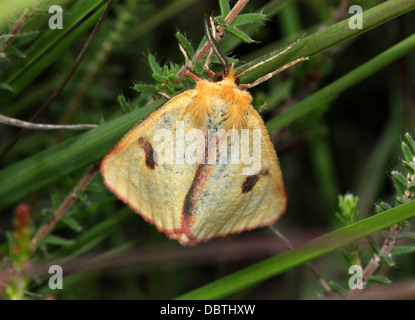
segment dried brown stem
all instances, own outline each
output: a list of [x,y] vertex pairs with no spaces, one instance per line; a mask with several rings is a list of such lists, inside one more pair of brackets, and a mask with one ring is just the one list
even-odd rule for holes
[[42,130],[84,130],[96,128],[99,125],[91,124],[64,125],[42,124],[28,122],[13,118],[5,116],[0,114],[0,123],[3,123],[9,125],[27,129]]
[[80,191],[84,191],[87,186],[95,175],[99,168],[99,164],[94,164],[85,176],[81,180],[77,186],[71,191],[64,201],[60,206],[55,212],[52,219],[42,227],[40,229],[37,233],[32,240],[33,252],[35,252],[37,247],[38,242],[51,232],[51,231],[56,225],[71,206],[73,205],[77,198],[76,194]]
[[[52,94],[49,98],[36,112],[30,119],[29,122],[34,122],[39,115],[43,112],[62,91],[71,78],[85,54],[87,50],[91,44],[104,20],[111,8],[114,0],[109,0],[105,9],[101,15],[97,23],[92,31],[83,47],[77,57],[71,68],[63,80],[58,87]],[[5,156],[19,139],[25,133],[26,129],[21,129],[19,133],[15,137],[8,145],[6,145],[0,154],[0,159]]]
[[[382,263],[381,256],[387,256],[390,252],[396,245],[396,238],[402,229],[402,225],[394,225],[390,227],[389,236],[385,239],[381,248],[378,253],[373,254],[373,255],[363,272],[363,278],[366,282],[376,271]],[[349,295],[349,298],[353,298],[363,290],[355,288]]]

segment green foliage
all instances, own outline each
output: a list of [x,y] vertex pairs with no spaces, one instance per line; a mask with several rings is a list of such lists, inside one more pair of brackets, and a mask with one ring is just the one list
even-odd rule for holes
[[[401,0],[357,2],[365,11],[363,29],[349,29],[348,12],[328,3],[280,1],[250,1],[248,6],[229,23],[227,17],[236,1],[198,2],[194,0],[154,1],[118,0],[67,86],[37,121],[56,123],[100,123],[99,127],[84,133],[34,132],[24,135],[0,163],[0,224],[5,233],[0,235],[0,279],[5,267],[20,271],[28,262],[72,264],[74,273],[65,274],[65,291],[54,293],[47,287],[47,277],[13,276],[6,279],[8,287],[0,293],[0,298],[31,299],[27,291],[45,295],[56,294],[59,299],[84,298],[223,298],[233,294],[237,298],[315,298],[319,282],[306,276],[307,268],[297,268],[295,278],[290,270],[319,257],[316,267],[335,294],[348,296],[346,268],[351,264],[367,265],[374,256],[384,265],[364,281],[387,284],[410,280],[415,270],[405,259],[413,253],[415,236],[409,220],[415,215],[415,203],[411,200],[415,191],[415,141],[409,133],[404,134],[400,147],[403,155],[399,167],[391,161],[397,158],[398,136],[407,128],[413,129],[414,117],[405,83],[410,87],[414,59],[403,58],[401,67],[392,63],[415,49],[413,18],[414,1]],[[282,231],[298,228],[301,232],[298,242],[313,238],[294,249],[275,255],[265,244],[280,243],[265,228],[211,241],[196,248],[180,248],[134,214],[108,191],[97,173],[85,191],[72,191],[94,163],[98,162],[133,125],[163,103],[166,98],[194,86],[194,81],[184,74],[185,67],[201,78],[206,78],[204,67],[206,56],[199,55],[206,42],[203,27],[204,12],[213,13],[221,47],[239,72],[280,53],[292,40],[306,34],[293,48],[242,76],[241,83],[250,83],[296,59],[309,55],[310,61],[302,63],[250,91],[276,144],[289,200],[287,212],[277,224]],[[48,2],[28,2],[19,0],[0,8],[0,113],[27,120],[48,98],[67,73],[105,7],[106,1],[61,1],[64,12],[64,30],[48,29]],[[75,202],[34,250],[32,240],[42,227],[55,220],[54,214],[71,192]],[[23,225],[16,223],[17,207],[25,202],[31,211],[29,222]],[[17,130],[1,125],[0,151],[15,135]],[[343,226],[339,229],[334,214],[337,194],[343,190],[355,190],[355,194],[339,196],[336,216]],[[395,168],[390,174],[394,191],[387,189],[387,172],[392,164]],[[308,234],[317,228],[325,232],[319,238]],[[328,254],[340,249],[347,259],[345,264],[337,254]],[[372,211],[372,199],[384,199]],[[220,63],[215,55],[211,64],[214,71]],[[188,58],[188,66],[178,47],[182,46]],[[370,236],[370,247],[358,240]],[[189,12],[199,15],[188,20]],[[388,67],[388,72],[376,73]]]

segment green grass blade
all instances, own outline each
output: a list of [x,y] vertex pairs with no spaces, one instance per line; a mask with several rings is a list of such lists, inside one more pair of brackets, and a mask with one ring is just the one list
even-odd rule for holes
[[[350,29],[348,25],[350,19],[346,19],[327,28],[312,34],[304,38],[295,46],[277,58],[258,67],[241,77],[241,83],[250,83],[259,78],[281,67],[289,62],[302,57],[312,56],[325,50],[337,44],[369,30],[396,17],[412,10],[415,8],[415,0],[390,0],[363,12],[363,29]],[[237,68],[237,72],[263,61],[275,55],[276,51],[255,60],[246,65]]]
[[320,90],[293,106],[288,110],[277,117],[267,122],[267,127],[269,131],[276,130],[301,117],[313,110],[329,102],[347,89],[393,62],[408,53],[415,49],[415,33],[399,43],[380,54],[366,63],[357,68]]
[[0,172],[0,208],[3,208],[26,195],[53,182],[62,177],[101,159],[120,138],[139,120],[160,105],[161,101],[152,104],[134,111],[96,128],[66,141],[58,145],[8,167]]
[[386,228],[403,220],[409,219],[415,216],[415,202],[413,201],[345,227],[312,240],[297,248],[275,256],[258,263],[190,292],[178,297],[178,299],[219,299],[230,295],[243,289],[275,276],[304,263],[320,257],[366,236]]
[[[4,82],[11,86],[14,90],[13,95],[3,95],[0,99],[0,104],[3,104],[10,100],[13,96],[18,94],[40,74],[44,70],[74,41],[96,22],[104,9],[102,0],[92,0],[90,1],[81,1],[74,4],[74,6],[67,10],[70,12],[64,16],[65,30],[68,32],[58,32],[55,30],[48,30],[25,51],[26,59],[16,63],[0,78],[0,82]],[[75,26],[90,13],[100,7],[102,7],[77,27]]]

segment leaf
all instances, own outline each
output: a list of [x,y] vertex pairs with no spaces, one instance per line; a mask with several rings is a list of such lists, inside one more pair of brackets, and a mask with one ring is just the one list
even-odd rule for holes
[[13,88],[8,85],[9,84],[4,83],[0,83],[0,90],[3,90],[8,91],[13,93],[14,92]]
[[394,170],[394,171],[391,172],[391,176],[396,189],[398,193],[399,194],[403,194],[406,189],[407,185],[407,179],[399,172]]
[[13,37],[13,35],[9,34],[5,34],[7,35],[0,35],[0,47],[1,47],[6,44],[9,39]]
[[412,155],[410,149],[406,143],[402,141],[401,144],[401,146],[402,152],[406,161],[409,162],[411,161],[413,156]]
[[228,25],[223,17],[219,16],[217,17],[215,17],[214,20],[217,25],[222,26],[228,26]]
[[393,257],[394,256],[411,253],[415,251],[415,246],[401,246],[399,247],[393,248],[390,253]]
[[387,285],[391,283],[391,280],[384,276],[380,275],[374,275],[367,280],[370,282],[374,282]]
[[219,0],[219,4],[221,15],[224,18],[228,15],[230,11],[229,0]]
[[118,95],[117,99],[123,113],[123,114],[127,114],[127,113],[131,112],[131,111],[130,107],[126,99],[123,95]]
[[249,37],[246,33],[235,27],[230,26],[226,26],[228,27],[225,27],[225,30],[231,34],[244,42],[249,44],[255,41]]
[[191,44],[184,35],[183,36],[180,32],[176,32],[176,34],[175,35],[180,44],[186,52],[189,58],[191,59],[194,57],[195,53],[193,48]]
[[410,134],[407,131],[404,136],[407,141],[410,148],[411,149],[411,153],[414,154],[415,154],[415,142]]
[[387,203],[383,201],[381,202],[380,203],[376,205],[376,212],[379,213],[385,211],[386,211],[392,208],[392,206]]
[[231,26],[236,27],[234,26],[239,26],[257,22],[261,22],[265,20],[266,19],[266,15],[261,13],[249,13],[247,14],[243,14],[238,16],[234,19],[230,25]]
[[55,245],[64,246],[72,245],[74,242],[74,240],[70,240],[62,238],[57,236],[51,235],[47,235],[43,240],[42,242],[49,244]]
[[396,265],[393,259],[391,254],[387,254],[389,255],[381,255],[380,257],[381,259],[388,267],[393,268],[396,266]]
[[411,165],[411,164],[405,161],[402,161],[403,166],[405,167],[410,174],[414,174],[415,172],[414,168]]
[[415,240],[415,232],[404,232],[402,233],[397,236],[396,237],[397,240]]
[[19,46],[27,43],[33,40],[37,37],[39,36],[40,32],[36,30],[37,31],[32,31],[19,34],[18,34],[13,42],[13,46]]
[[148,60],[150,67],[154,74],[159,76],[163,76],[163,72],[162,69],[155,59],[153,55],[149,53],[148,56]]
[[336,293],[342,296],[345,296],[347,294],[347,290],[342,286],[336,282],[332,281],[329,281],[328,284],[331,289]]
[[9,47],[7,50],[10,54],[17,57],[21,59],[25,59],[26,57],[26,55],[22,52],[14,47]]
[[158,95],[158,92],[155,87],[151,85],[137,84],[132,88],[138,92],[145,93],[145,94]]
[[72,218],[67,216],[63,216],[61,219],[62,222],[75,231],[78,232],[82,231],[82,228],[75,219]]

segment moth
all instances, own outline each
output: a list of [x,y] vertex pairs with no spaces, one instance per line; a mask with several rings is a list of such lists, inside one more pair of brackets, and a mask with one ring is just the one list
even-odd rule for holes
[[[179,93],[134,126],[103,159],[100,169],[106,186],[132,209],[170,238],[178,240],[182,245],[195,245],[213,238],[273,224],[286,210],[287,198],[277,155],[261,116],[251,103],[253,98],[246,89],[266,80],[276,73],[306,58],[301,58],[250,84],[239,85],[239,78],[243,73],[235,75],[234,66],[230,66],[205,21],[206,35],[212,47],[204,68],[213,81],[199,79],[188,70],[188,75],[196,80],[196,87]],[[223,74],[214,74],[208,66],[213,50],[218,57],[223,68]]]

